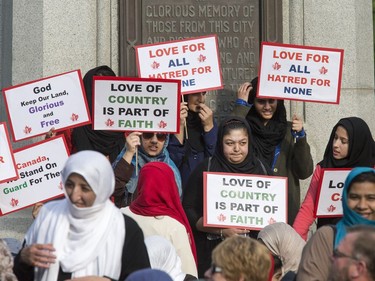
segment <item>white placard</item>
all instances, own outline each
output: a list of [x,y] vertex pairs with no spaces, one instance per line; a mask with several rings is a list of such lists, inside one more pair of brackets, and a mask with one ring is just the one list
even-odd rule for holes
[[95,130],[133,131],[173,133],[177,133],[179,130],[181,93],[180,95],[180,80],[172,80],[150,79],[94,76],[94,109],[93,124]]
[[238,174],[208,172],[204,172],[204,226],[213,227],[228,227],[259,230],[266,226],[275,222],[287,222],[287,179],[282,177],[278,177]]
[[223,86],[217,40],[217,35],[205,36],[182,40],[171,41],[163,43],[135,46],[138,72],[138,76],[144,78],[171,79],[180,79],[182,84],[181,93],[186,94],[223,88]]
[[320,186],[317,198],[318,198],[317,203],[315,208],[317,217],[329,217],[333,216],[335,217],[339,216],[343,214],[342,203],[341,199],[345,180],[351,169],[322,169],[321,180]]
[[340,49],[301,46],[263,42],[261,52],[261,63],[259,73],[259,79],[257,97],[262,98],[271,98],[339,104],[342,73],[343,55],[344,50]]
[[60,136],[49,139],[18,150],[14,154],[19,175],[19,179],[6,183],[0,184],[0,212],[2,216],[22,209],[30,206],[38,202],[45,201],[59,197],[63,195],[63,186],[60,174],[68,157],[68,152],[64,136]]
[[70,72],[54,76],[12,87],[3,90],[5,100],[13,136],[15,141],[26,139],[44,134],[54,127],[55,131],[85,125],[91,122],[82,81],[80,70],[76,70]]
[[13,152],[11,146],[6,124],[7,123],[3,122],[1,123],[0,124],[0,183],[11,180],[17,179],[18,177],[18,173],[16,168],[15,163]]

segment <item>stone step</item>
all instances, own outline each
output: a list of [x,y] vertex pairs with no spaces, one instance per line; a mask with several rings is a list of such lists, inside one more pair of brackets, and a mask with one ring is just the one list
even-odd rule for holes
[[31,214],[32,208],[27,208],[22,210],[0,217],[0,238],[13,238],[23,242],[23,240],[26,232],[32,223],[33,219]]

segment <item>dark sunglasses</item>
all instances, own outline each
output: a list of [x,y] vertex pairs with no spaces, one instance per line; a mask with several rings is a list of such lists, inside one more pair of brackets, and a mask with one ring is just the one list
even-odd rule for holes
[[335,258],[347,258],[355,260],[359,260],[355,257],[351,256],[344,253],[343,253],[336,248],[336,249],[333,250],[333,252],[332,257]]
[[222,271],[223,271],[221,267],[217,266],[213,263],[212,264],[210,268],[210,270],[212,275],[216,273],[222,273]]
[[156,136],[159,142],[160,141],[165,141],[167,136],[167,134],[157,133],[143,133],[142,136],[142,138],[147,140],[153,138],[155,134]]

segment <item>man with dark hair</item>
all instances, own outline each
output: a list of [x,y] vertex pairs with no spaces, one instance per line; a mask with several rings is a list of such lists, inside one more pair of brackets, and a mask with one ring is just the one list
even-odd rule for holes
[[348,228],[348,233],[333,253],[333,264],[331,270],[330,281],[347,281],[351,280],[362,281],[375,281],[375,228],[367,225],[359,225]]

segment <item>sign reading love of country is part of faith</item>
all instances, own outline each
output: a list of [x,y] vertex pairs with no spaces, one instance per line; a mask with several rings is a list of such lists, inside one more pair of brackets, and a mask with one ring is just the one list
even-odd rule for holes
[[16,166],[20,177],[16,180],[0,184],[0,216],[5,215],[28,207],[38,202],[46,201],[63,196],[63,186],[60,174],[69,155],[65,139],[63,135],[62,135],[28,146],[14,152],[14,156],[16,161]]
[[15,141],[26,139],[44,134],[49,131],[52,127],[57,131],[67,128],[71,128],[91,123],[88,108],[84,92],[80,70],[73,71],[53,76],[30,82],[5,89],[3,91],[12,132]]
[[321,176],[320,186],[318,192],[315,209],[315,215],[318,217],[335,217],[343,215],[342,203],[341,199],[345,180],[351,169],[322,169]]
[[259,78],[257,96],[259,98],[269,98],[293,100],[338,104],[340,99],[340,93],[342,73],[343,57],[344,50],[340,49],[300,46],[263,42],[261,50],[261,63],[259,73]]
[[250,229],[257,230],[275,222],[287,222],[287,179],[283,177],[276,177],[252,175],[211,172],[204,172],[204,226],[210,227]]
[[138,78],[114,77],[94,76],[94,83],[93,97],[94,102],[93,125],[95,130],[133,131],[173,133],[179,132],[180,112],[180,105],[181,97],[179,80],[146,79]]
[[1,122],[0,125],[0,183],[18,178],[18,173],[16,168],[15,163],[13,152],[11,146],[6,124],[5,122]]
[[223,85],[217,39],[217,35],[211,35],[188,39],[172,41],[155,44],[136,46],[136,56],[138,72],[138,76],[144,78],[173,79],[177,79],[181,80],[182,88],[181,90],[182,94],[187,94],[218,89],[222,89]]

